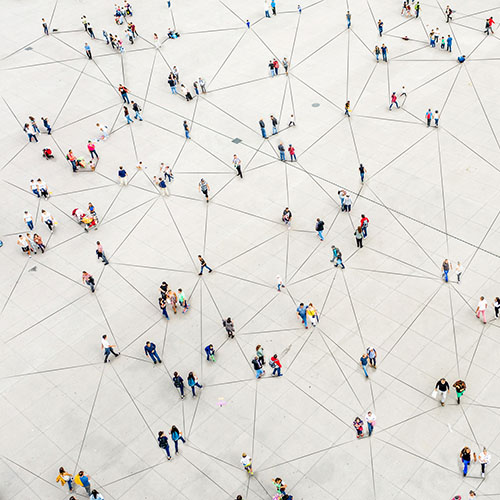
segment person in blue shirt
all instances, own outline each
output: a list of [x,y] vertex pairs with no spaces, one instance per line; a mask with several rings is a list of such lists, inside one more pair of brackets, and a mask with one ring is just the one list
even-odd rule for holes
[[347,28],[349,29],[351,26],[351,15],[350,11],[347,11],[346,15],[347,23]]
[[92,59],[91,49],[88,43],[85,43],[84,49],[85,47],[86,54],[89,59]]
[[207,361],[211,361],[215,362],[215,350],[212,344],[205,346],[205,350],[204,348],[207,357]]
[[277,14],[276,9],[276,4],[275,0],[272,0],[271,2],[271,6],[273,14],[274,15],[276,15]]
[[120,166],[118,171],[118,175],[119,179],[121,185],[126,185],[127,183],[127,178],[128,176],[126,170],[122,167],[124,166]]
[[79,480],[86,491],[89,497],[90,497],[91,493],[91,488],[89,480],[89,476],[85,475],[84,471],[80,471],[78,475],[79,476]]
[[154,364],[161,363],[163,363],[162,362],[156,350],[156,346],[155,344],[150,342],[151,341],[147,341],[144,347],[145,355],[150,357],[153,360]]
[[203,386],[199,383],[197,378],[194,373],[195,372],[189,372],[187,379],[189,387],[191,387],[193,397],[196,397],[195,387],[197,387],[201,389]]
[[451,35],[448,35],[447,42],[447,46],[446,50],[450,52],[452,51],[452,39]]
[[184,443],[186,442],[182,435],[182,434],[174,424],[170,430],[170,434],[175,446],[175,453],[178,454],[178,441],[182,441]]
[[379,18],[378,24],[379,36],[382,37],[383,31],[383,23]]
[[307,307],[303,304],[305,303],[300,303],[296,310],[297,312],[298,317],[302,320],[302,322],[305,326],[306,329],[308,329],[307,320],[307,313],[306,315]]
[[368,375],[366,367],[367,367],[368,361],[368,354],[363,354],[361,358],[360,359],[360,364],[362,367],[366,378],[368,378]]

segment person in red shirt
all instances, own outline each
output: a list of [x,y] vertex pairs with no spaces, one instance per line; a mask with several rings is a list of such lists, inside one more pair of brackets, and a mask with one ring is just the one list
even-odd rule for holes
[[364,239],[365,238],[367,237],[367,227],[369,223],[369,219],[363,214],[361,216],[360,225],[362,229]]
[[296,161],[296,158],[295,149],[290,143],[288,150],[288,151],[290,155],[291,161]]
[[279,64],[276,58],[275,60],[274,58],[273,63],[274,71],[275,75],[278,75],[279,69]]
[[493,28],[493,24],[495,24],[495,23],[492,16],[488,20],[488,22],[490,27],[491,33],[494,33],[493,29],[491,28]]
[[278,358],[278,354],[274,354],[271,358],[270,362],[270,366],[274,369],[273,370],[272,376],[281,376],[281,370],[282,366]]

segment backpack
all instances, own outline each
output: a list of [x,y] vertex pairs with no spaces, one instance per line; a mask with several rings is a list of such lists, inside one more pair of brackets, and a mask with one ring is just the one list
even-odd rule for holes
[[269,361],[269,365],[272,369],[273,368],[277,367],[277,364],[272,360]]

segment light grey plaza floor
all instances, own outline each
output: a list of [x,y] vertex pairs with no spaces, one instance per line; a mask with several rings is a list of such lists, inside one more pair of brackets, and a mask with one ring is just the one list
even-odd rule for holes
[[[483,33],[486,16],[500,16],[500,1],[457,0],[452,25],[444,23],[445,0],[422,0],[420,19],[402,17],[397,0],[304,1],[299,15],[296,0],[277,0],[277,16],[266,19],[262,0],[173,0],[170,10],[164,0],[136,0],[132,5],[139,38],[130,46],[121,26],[115,26],[112,0],[5,0],[2,6],[0,184],[2,206],[0,264],[0,496],[1,500],[63,499],[70,495],[55,482],[60,465],[72,473],[83,469],[106,500],[169,499],[197,500],[270,499],[274,494],[271,478],[281,476],[295,500],[449,499],[475,489],[479,497],[500,498],[500,372],[500,333],[491,302],[499,294],[500,134],[500,39]],[[65,157],[69,149],[88,158],[86,143],[97,136],[97,122],[113,131],[108,141],[96,143],[100,159],[96,172],[73,173]],[[160,282],[188,293],[191,310],[165,321],[157,305]],[[26,209],[36,216],[36,230],[48,244],[47,252],[28,258],[16,244]],[[206,79],[208,93],[189,102],[170,93],[166,77],[174,64],[188,88],[199,77]],[[257,380],[250,361],[260,343],[267,357],[279,354],[285,376]],[[477,463],[464,479],[458,453],[466,445],[477,453],[485,445],[493,456],[484,481]],[[157,432],[177,425],[188,441],[170,463],[156,442]],[[459,407],[451,391],[444,409],[431,395],[437,379],[466,380],[467,389]],[[170,379],[176,369],[184,378],[193,369],[204,386],[198,397],[181,400]],[[123,82],[141,107],[144,121],[126,125],[117,88]],[[30,144],[21,128],[29,116],[50,118],[54,133]],[[91,200],[101,220],[97,231],[86,232],[70,217],[74,207],[85,209]],[[299,302],[314,303],[320,314],[319,326],[305,330],[294,312]],[[352,421],[370,410],[377,416],[373,437],[357,441]],[[463,262],[462,284],[442,282],[440,268],[444,258]],[[169,196],[162,196],[153,182],[162,161],[174,167]],[[378,367],[365,379],[358,360],[370,345],[378,351]],[[433,29],[453,38],[452,53],[428,46],[428,33]],[[123,355],[105,366],[99,340],[105,332]],[[357,250],[353,233],[363,213],[371,220],[363,249]],[[30,179],[45,179],[53,196],[40,201],[30,192]],[[268,62],[274,58],[290,60],[290,75],[269,76]],[[263,140],[257,122],[263,117],[269,134],[271,113],[280,120],[279,135]],[[155,342],[165,363],[154,366],[142,351],[146,339]],[[126,49],[121,55],[103,42],[102,29],[121,37]],[[296,147],[298,162],[279,162],[278,142]],[[337,191],[342,188],[353,195],[352,212],[340,212]],[[342,250],[347,268],[342,271],[330,264],[332,243]],[[485,326],[473,314],[481,294],[489,301]],[[240,465],[242,451],[253,457],[255,476],[250,479]],[[59,221],[53,235],[39,219],[44,208]],[[94,275],[98,283],[95,295],[80,281],[83,269]],[[112,264],[104,267],[95,255],[96,241],[100,239]],[[233,317],[237,338],[228,341],[221,318]],[[197,189],[201,176],[211,185],[211,199],[208,205]],[[399,109],[389,110],[389,95],[407,88]],[[425,126],[427,109],[441,112],[439,128]],[[202,254],[215,272],[199,277],[197,254]],[[390,62],[376,62],[373,48],[385,42]],[[129,172],[129,186],[121,187],[116,178],[119,164]],[[203,348],[211,342],[216,348],[216,364],[205,361]],[[236,178],[231,162],[234,153],[242,159],[243,179]],[[316,217],[325,220],[325,241],[321,243],[314,230]],[[80,23],[84,14],[99,38],[91,41]],[[286,206],[294,213],[290,230],[280,220]],[[51,147],[56,158],[47,162],[40,154],[43,147]],[[190,123],[192,140],[184,139],[183,119]],[[363,186],[357,168],[362,162],[368,173]],[[170,26],[181,34],[180,39],[165,39]],[[287,287],[278,294],[275,275],[281,276]],[[50,36],[43,36],[41,17],[50,24]],[[346,8],[352,12],[352,29],[346,29]],[[89,41],[94,59],[85,57],[84,43]],[[377,19],[384,21],[384,37],[378,37]],[[351,101],[351,118],[344,115],[345,100]],[[158,50],[152,41],[155,31],[163,42]],[[287,127],[292,113],[297,126]]]

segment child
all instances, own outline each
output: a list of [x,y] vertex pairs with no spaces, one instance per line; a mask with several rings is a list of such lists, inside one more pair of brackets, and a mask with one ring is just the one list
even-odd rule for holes
[[353,423],[353,425],[357,432],[357,437],[358,439],[364,437],[363,428],[363,421],[359,418],[361,417],[356,417]]

